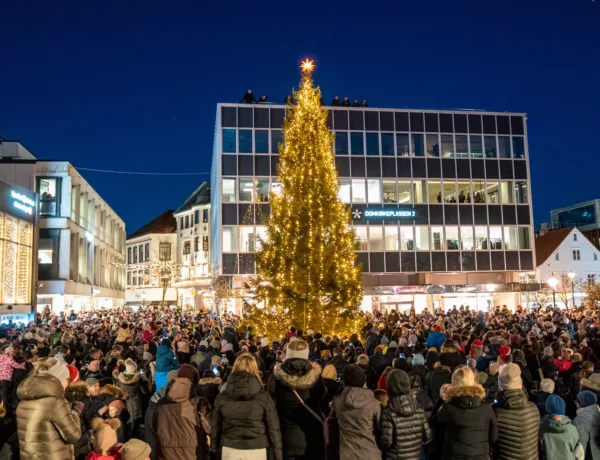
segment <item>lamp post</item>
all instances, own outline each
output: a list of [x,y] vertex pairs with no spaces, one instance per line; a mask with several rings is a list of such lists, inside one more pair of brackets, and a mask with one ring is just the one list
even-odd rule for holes
[[572,294],[573,308],[576,308],[575,298],[574,285],[574,280],[576,276],[577,275],[573,272],[571,270],[568,274],[568,276],[571,282]]
[[558,286],[559,280],[555,277],[553,276],[549,278],[547,282],[550,287],[552,288],[553,292],[553,308],[556,308],[555,298],[556,288]]

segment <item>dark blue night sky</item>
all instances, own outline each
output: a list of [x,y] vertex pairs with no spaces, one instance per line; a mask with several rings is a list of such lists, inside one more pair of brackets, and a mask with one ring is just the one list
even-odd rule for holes
[[[303,56],[315,57],[318,67],[315,77],[327,102],[335,95],[367,99],[372,107],[469,108],[527,113],[536,225],[549,219],[549,209],[600,197],[598,186],[600,117],[600,0],[440,0],[260,2],[175,0],[0,0],[0,49],[3,54],[0,75],[0,136],[19,140],[40,158],[67,160],[79,167],[156,172],[209,172],[217,102],[237,102],[249,87],[279,103],[299,79],[298,64]],[[130,233],[168,208],[176,208],[207,176],[166,177],[124,176],[84,172],[84,176],[125,220]]]

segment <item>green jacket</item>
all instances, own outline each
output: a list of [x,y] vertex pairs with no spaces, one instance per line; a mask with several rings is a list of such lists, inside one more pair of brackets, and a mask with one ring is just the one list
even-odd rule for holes
[[575,453],[579,440],[577,429],[573,426],[569,417],[556,415],[546,415],[541,421],[540,427],[541,457],[545,460],[576,460],[577,458]]

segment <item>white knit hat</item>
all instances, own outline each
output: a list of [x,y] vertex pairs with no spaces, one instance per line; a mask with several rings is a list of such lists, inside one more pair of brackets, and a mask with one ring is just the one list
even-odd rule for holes
[[266,338],[262,338],[260,342],[260,346],[263,347],[267,347],[269,344],[269,340]]
[[125,362],[126,373],[128,374],[132,374],[136,373],[137,369],[137,364],[130,358],[128,358]]
[[309,353],[309,349],[308,345],[305,341],[301,340],[295,340],[288,345],[285,354],[287,360],[295,358],[304,359],[308,359]]

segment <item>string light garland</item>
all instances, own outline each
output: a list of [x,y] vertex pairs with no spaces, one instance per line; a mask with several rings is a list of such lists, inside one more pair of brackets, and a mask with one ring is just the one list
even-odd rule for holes
[[247,296],[245,302],[246,319],[258,332],[281,337],[291,325],[303,329],[311,329],[329,333],[348,334],[358,331],[361,319],[359,309],[363,294],[361,268],[355,266],[355,234],[350,228],[350,212],[338,198],[339,186],[332,147],[334,139],[327,125],[327,110],[320,106],[321,92],[319,87],[314,87],[312,77],[314,62],[306,59],[301,65],[303,75],[299,89],[294,95],[298,105],[289,108],[283,129],[283,143],[279,147],[280,158],[277,177],[281,183],[280,192],[271,194],[271,215],[267,222],[266,232],[267,236],[256,256],[257,276],[245,285]]

